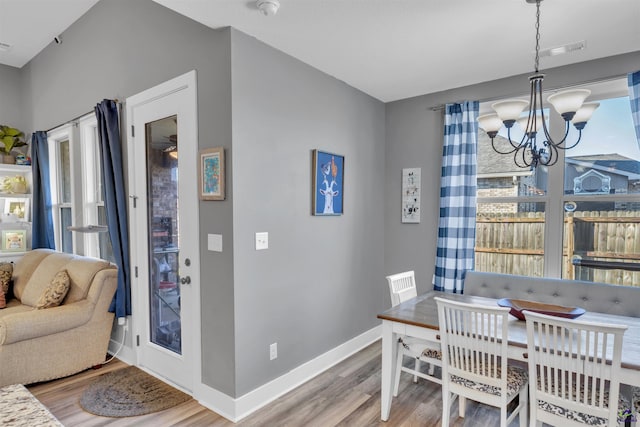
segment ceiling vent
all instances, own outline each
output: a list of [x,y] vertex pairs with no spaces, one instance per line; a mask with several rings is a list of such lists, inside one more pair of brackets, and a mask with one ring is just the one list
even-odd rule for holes
[[548,57],[560,55],[575,51],[582,50],[586,48],[586,42],[584,40],[576,42],[567,44],[560,46],[550,48],[542,49],[540,50],[539,55],[541,57]]
[[10,50],[12,46],[11,45],[6,43],[0,42],[0,51],[6,51]]

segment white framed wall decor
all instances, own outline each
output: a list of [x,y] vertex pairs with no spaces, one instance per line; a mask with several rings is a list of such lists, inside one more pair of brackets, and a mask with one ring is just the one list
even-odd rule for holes
[[421,168],[403,168],[402,173],[402,223],[420,223],[420,198],[421,176]]

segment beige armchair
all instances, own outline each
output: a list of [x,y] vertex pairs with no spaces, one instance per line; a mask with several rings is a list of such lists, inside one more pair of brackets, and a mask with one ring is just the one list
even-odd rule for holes
[[[117,286],[117,268],[107,261],[63,253],[45,249],[37,249],[27,253],[15,264],[13,272],[13,288],[14,298],[8,301],[6,308],[0,310],[0,386],[17,383],[28,384],[68,376],[104,362],[111,333],[114,314],[107,312]],[[66,270],[69,276],[70,288],[60,306],[43,309],[34,308],[42,290],[60,270]]]

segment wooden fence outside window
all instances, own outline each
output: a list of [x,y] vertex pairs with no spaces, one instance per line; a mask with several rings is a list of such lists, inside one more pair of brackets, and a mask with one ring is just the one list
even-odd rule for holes
[[[640,286],[640,211],[584,211],[565,214],[564,222],[563,259],[562,265],[564,278],[631,286]],[[486,271],[538,277],[542,277],[544,273],[544,212],[520,212],[522,213],[503,214],[479,213],[476,220],[476,251],[475,270]]]

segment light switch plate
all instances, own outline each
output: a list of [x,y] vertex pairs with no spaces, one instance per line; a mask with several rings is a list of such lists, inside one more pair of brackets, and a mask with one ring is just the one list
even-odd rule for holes
[[257,250],[261,250],[268,249],[268,232],[257,232],[255,235],[255,249]]
[[221,234],[208,234],[208,251],[222,252],[222,243],[223,243]]

